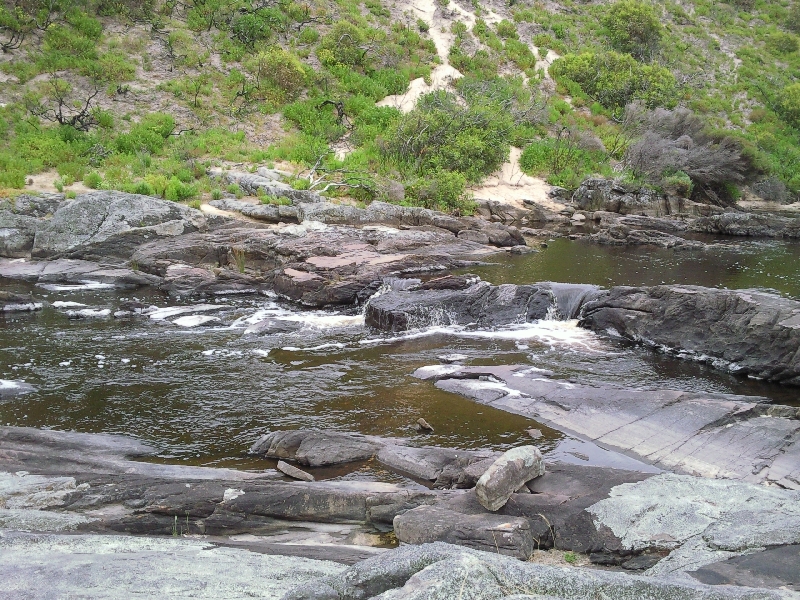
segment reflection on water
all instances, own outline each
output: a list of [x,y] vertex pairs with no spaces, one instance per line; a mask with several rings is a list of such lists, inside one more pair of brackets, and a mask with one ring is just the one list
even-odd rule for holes
[[475,273],[491,283],[527,283],[549,280],[570,283],[589,283],[603,286],[628,285],[685,284],[731,288],[759,288],[778,292],[789,297],[800,298],[800,243],[754,240],[714,240],[709,249],[700,251],[675,251],[646,246],[632,247],[600,246],[586,242],[556,239],[547,242],[548,247],[532,255],[502,255],[492,259],[493,265],[469,268],[469,272]]
[[[411,443],[500,450],[531,441],[525,430],[535,427],[544,431],[543,450],[552,450],[563,436],[526,418],[499,411],[441,391],[409,375],[420,366],[437,364],[440,355],[460,353],[472,364],[529,364],[581,383],[612,383],[644,388],[670,388],[765,395],[781,402],[796,402],[797,390],[747,380],[601,337],[575,327],[574,322],[545,322],[515,326],[494,332],[445,327],[386,339],[364,329],[356,313],[302,312],[267,297],[222,297],[206,302],[206,307],[154,312],[136,319],[68,318],[68,310],[116,311],[131,295],[98,288],[47,290],[27,288],[52,305],[37,314],[0,317],[0,380],[26,381],[37,390],[12,400],[0,398],[0,423],[95,432],[125,433],[155,444],[163,460],[264,469],[271,465],[244,455],[245,451],[260,434],[276,428],[318,427],[409,438]],[[797,245],[745,243],[743,249],[721,248],[698,254],[606,248],[558,239],[537,255],[499,258],[498,264],[470,270],[495,283],[551,280],[602,284],[646,284],[666,282],[772,288],[800,298]],[[300,329],[273,335],[242,334],[247,328],[263,318],[294,322]],[[173,305],[158,294],[143,294],[134,299],[163,308]],[[420,416],[434,425],[435,434],[419,435],[412,427]],[[200,325],[201,319],[175,320],[212,314],[216,319]]]

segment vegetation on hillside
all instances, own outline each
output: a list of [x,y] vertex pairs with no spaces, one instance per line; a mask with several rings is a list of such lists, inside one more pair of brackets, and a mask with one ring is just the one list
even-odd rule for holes
[[[449,88],[424,94],[410,113],[375,104],[389,95],[404,93],[413,79],[430,77],[440,60],[426,24],[403,3],[375,0],[4,0],[0,12],[0,169],[0,188],[23,188],[29,175],[56,169],[59,188],[80,181],[90,188],[112,188],[187,201],[219,189],[204,175],[209,164],[222,161],[252,165],[282,161],[293,164],[296,186],[367,201],[379,198],[462,212],[471,210],[469,189],[506,161],[511,144],[522,148],[521,168],[554,184],[573,188],[589,175],[617,176],[719,202],[736,197],[736,186],[752,184],[774,199],[789,199],[800,194],[800,1],[734,0],[611,0],[567,0],[556,5],[520,0],[497,6],[471,5],[478,18],[472,27],[453,17],[448,61],[464,75]],[[448,11],[446,0],[436,10]]]

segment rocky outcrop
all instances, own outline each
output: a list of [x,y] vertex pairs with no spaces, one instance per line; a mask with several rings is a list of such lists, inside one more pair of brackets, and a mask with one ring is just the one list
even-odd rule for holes
[[255,195],[259,193],[281,198],[286,198],[297,204],[323,202],[324,200],[318,193],[306,190],[297,190],[280,180],[291,174],[262,168],[255,173],[217,169],[213,168],[208,171],[211,177],[218,178],[227,183],[238,185],[245,193]]
[[298,222],[298,207],[291,205],[267,204],[254,204],[232,199],[222,199],[220,200],[213,200],[209,203],[212,207],[227,211],[236,212],[253,219],[270,223],[294,223]]
[[690,229],[695,232],[735,236],[800,239],[800,219],[793,219],[776,215],[738,212],[727,212],[722,214],[713,215],[697,219],[691,224]]
[[705,477],[735,479],[747,482],[776,484],[791,489],[800,489],[800,416],[797,408],[771,405],[764,398],[723,394],[666,390],[652,391],[583,385],[544,377],[541,372],[522,366],[496,367],[437,366],[419,368],[415,375],[424,379],[435,380],[438,388],[463,395],[502,410],[528,416],[558,429],[575,433],[600,444],[640,458],[661,468]]
[[632,229],[624,225],[618,224],[590,235],[588,239],[596,243],[607,245],[646,245],[655,246],[667,249],[688,250],[702,250],[706,248],[706,244],[698,241],[688,240],[663,231]]
[[690,286],[665,285],[650,287],[615,287],[585,304],[581,325],[599,332],[611,332],[622,337],[666,350],[680,356],[704,361],[726,370],[767,380],[800,385],[800,302],[775,295],[751,290],[724,290]]
[[545,471],[545,465],[541,454],[535,446],[523,446],[511,449],[498,458],[494,462],[479,479],[475,489],[477,499],[483,507],[490,511],[495,511],[504,506],[511,496],[530,481],[543,475]]
[[31,253],[34,257],[46,258],[60,256],[72,258],[113,257],[128,258],[138,246],[147,241],[162,237],[174,237],[189,233],[208,229],[207,219],[201,212],[177,203],[168,202],[146,196],[113,192],[92,192],[60,205],[50,220],[37,229]]
[[357,564],[341,573],[308,582],[287,593],[282,600],[337,600],[341,598],[365,599],[378,597],[395,600],[476,600],[485,598],[508,599],[538,598],[557,600],[582,600],[588,598],[613,598],[617,600],[639,600],[646,598],[665,600],[776,600],[796,597],[792,592],[784,590],[721,588],[697,583],[627,575],[622,573],[553,566],[518,561],[490,552],[484,552],[441,543],[407,546]]
[[596,211],[604,211],[629,215],[639,215],[657,217],[680,214],[692,216],[707,216],[722,212],[721,208],[710,205],[697,203],[683,198],[663,195],[649,188],[625,184],[618,181],[599,178],[585,180],[573,194],[572,202],[579,210]]

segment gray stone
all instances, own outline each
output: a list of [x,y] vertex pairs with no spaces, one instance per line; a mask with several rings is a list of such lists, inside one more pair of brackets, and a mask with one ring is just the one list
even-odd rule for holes
[[495,552],[525,560],[530,557],[535,547],[528,519],[520,517],[480,514],[466,514],[443,507],[424,505],[399,515],[394,520],[394,531],[399,541],[405,544],[421,544],[439,541],[491,552]]
[[36,535],[0,532],[0,578],[3,582],[1,596],[8,598],[114,598],[125,599],[137,596],[163,600],[181,597],[212,599],[239,597],[277,598],[294,586],[301,585],[312,578],[338,574],[344,567],[336,563],[299,558],[259,554],[232,548],[218,548],[208,542],[183,539],[149,539],[126,536],[68,535]]
[[701,476],[735,479],[753,483],[774,483],[790,489],[800,489],[800,431],[795,407],[785,407],[778,412],[765,398],[724,394],[665,390],[652,391],[582,385],[560,380],[549,380],[527,366],[477,367],[462,367],[455,365],[437,365],[418,369],[415,376],[437,380],[436,387],[466,396],[499,409],[531,417],[542,423],[583,436],[605,447],[615,448],[629,455],[640,457],[658,467]]
[[616,287],[588,302],[584,305],[581,325],[599,332],[611,332],[622,337],[673,352],[680,356],[696,358],[732,372],[800,386],[800,302],[755,290],[730,290],[678,285],[663,285],[651,287]]
[[314,476],[294,466],[279,460],[276,467],[278,471],[292,478],[310,482],[315,481]]
[[800,238],[800,219],[783,217],[778,215],[735,212],[726,212],[726,213],[699,218],[692,223],[690,229],[697,232],[736,236],[755,237],[784,238],[795,239]]
[[0,256],[13,258],[26,257],[30,255],[37,229],[42,225],[42,221],[34,217],[15,213],[5,210],[0,210]]
[[488,235],[480,231],[472,230],[463,230],[458,232],[458,238],[482,244],[489,244],[490,240]]
[[272,458],[282,458],[294,460],[301,464],[313,467],[317,467],[371,459],[383,445],[379,440],[358,434],[329,431],[290,430],[272,432],[261,437],[248,451],[252,454],[262,455]]
[[648,245],[660,247],[665,249],[688,250],[705,250],[708,246],[700,241],[688,240],[663,231],[651,230],[632,229],[624,225],[618,224],[590,235],[588,239],[596,243],[607,245]]
[[12,399],[35,391],[35,387],[23,381],[7,380],[0,380],[0,401]]
[[794,598],[796,593],[781,590],[747,589],[727,587],[716,588],[695,582],[678,582],[621,573],[566,567],[557,567],[521,561],[493,553],[439,543],[405,546],[359,563],[336,575],[322,578],[295,588],[286,594],[282,600],[338,599],[345,598],[356,600],[379,598],[386,600],[435,600],[509,598],[527,597],[570,600],[584,600],[588,598],[612,598],[616,600],[641,600],[646,597],[661,600],[771,600]]
[[732,557],[715,563],[707,564],[687,574],[702,583],[713,585],[731,585],[800,591],[800,544],[768,548],[761,552]]
[[115,192],[93,192],[79,196],[76,200],[62,205],[48,222],[37,230],[32,252],[36,257],[69,256],[75,258],[84,258],[94,256],[111,256],[127,259],[139,245],[146,241],[161,237],[171,237],[207,229],[208,225],[203,213],[180,204],[145,196]]
[[435,481],[445,467],[467,453],[456,450],[441,448],[418,448],[389,444],[380,449],[376,455],[377,460],[393,469],[409,474],[420,479]]
[[514,493],[531,480],[544,474],[545,470],[545,465],[539,450],[533,446],[521,446],[508,451],[498,458],[494,462],[476,483],[476,494],[479,501],[486,509],[494,512],[503,506]]
[[36,302],[32,296],[28,294],[19,294],[0,290],[0,314],[16,312],[29,312],[39,310],[44,306],[41,302]]

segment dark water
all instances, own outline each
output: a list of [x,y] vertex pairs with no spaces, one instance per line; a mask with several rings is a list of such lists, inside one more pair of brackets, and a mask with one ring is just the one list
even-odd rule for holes
[[[438,355],[464,353],[472,364],[530,364],[555,371],[556,376],[584,382],[612,382],[640,388],[669,388],[763,395],[783,403],[796,403],[799,391],[724,374],[704,365],[677,360],[648,350],[604,339],[564,322],[544,322],[509,331],[469,333],[452,329],[434,330],[400,338],[382,338],[360,326],[357,314],[304,313],[269,298],[231,296],[214,299],[220,310],[200,313],[218,317],[208,325],[189,328],[145,317],[127,321],[108,318],[68,319],[63,308],[47,307],[37,314],[0,317],[0,380],[24,380],[37,388],[33,393],[0,402],[0,424],[129,434],[156,445],[162,461],[258,468],[272,466],[244,455],[248,447],[260,434],[277,428],[318,427],[411,438],[412,443],[503,449],[530,440],[524,430],[534,426],[544,430],[543,450],[552,449],[563,436],[526,418],[499,411],[438,390],[431,384],[410,377],[417,367],[438,363]],[[558,239],[537,255],[499,258],[497,264],[470,270],[495,283],[550,280],[608,285],[674,282],[714,286],[770,288],[788,296],[800,297],[800,248],[780,243],[746,243],[697,254],[608,248]],[[114,309],[132,296],[111,290],[50,291],[29,287],[43,300],[80,302],[95,310]],[[243,336],[244,320],[265,309],[270,313],[303,322],[300,332],[269,336]],[[437,429],[433,435],[416,434],[411,425],[422,416]],[[175,304],[159,294],[137,296],[140,301],[162,307]]]

